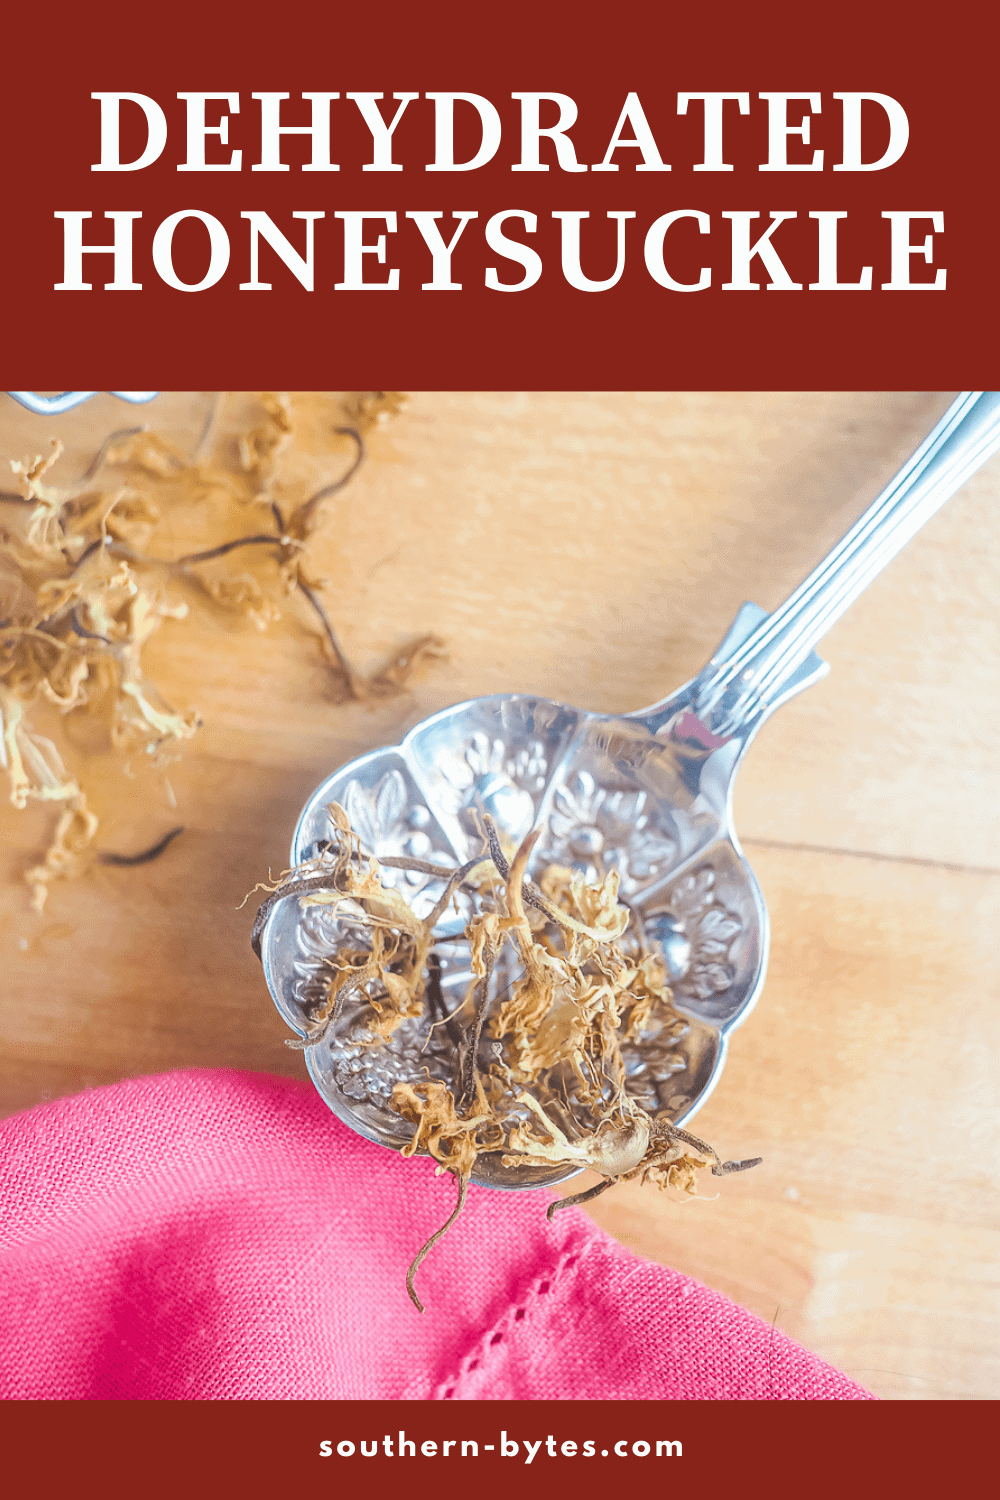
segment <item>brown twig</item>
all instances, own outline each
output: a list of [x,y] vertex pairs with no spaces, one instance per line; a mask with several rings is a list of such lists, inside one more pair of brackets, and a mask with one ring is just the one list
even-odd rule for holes
[[150,863],[159,857],[177,837],[185,831],[184,826],[177,826],[169,831],[155,844],[146,850],[134,855],[128,855],[111,852],[101,853],[98,857],[100,864],[118,867],[130,867]]
[[[405,870],[409,870],[441,878],[449,879],[456,873],[454,868],[435,864],[431,862],[408,856],[386,856],[378,860],[383,867]],[[474,863],[479,863],[481,859],[477,858]]]
[[339,643],[331,621],[316,591],[300,577],[297,581],[298,587],[307,599],[319,618],[329,645],[332,651],[351,698],[357,699],[361,696],[353,671]]
[[510,865],[504,854],[501,846],[497,829],[493,819],[487,814],[483,818],[490,854],[497,869],[504,880],[508,879],[510,871]]
[[555,1201],[549,1205],[546,1215],[548,1221],[551,1222],[555,1214],[565,1208],[579,1206],[595,1199],[617,1183],[619,1179],[614,1176],[603,1180],[591,1188],[576,1194]]
[[212,548],[172,559],[153,556],[136,552],[122,541],[101,539],[96,543],[91,543],[74,566],[74,571],[95,548],[103,543],[110,554],[123,558],[132,564],[157,566],[172,569],[182,569],[218,558],[246,546],[269,545],[281,548],[299,548],[301,544],[282,535],[268,534],[254,534],[250,536],[236,538]]
[[142,434],[148,430],[147,426],[143,424],[132,428],[121,429],[111,433],[104,441],[86,470],[76,482],[75,488],[80,488],[94,479],[105,461],[108,452],[115,443],[124,439]]
[[109,638],[84,627],[79,620],[78,610],[74,608],[70,613],[70,623],[73,630],[76,635],[86,639],[95,640],[112,646],[113,642]]
[[355,972],[341,987],[337,992],[329,1014],[322,1018],[314,1029],[303,1037],[285,1040],[285,1045],[291,1049],[307,1051],[321,1043],[340,1018],[346,1001],[353,994],[364,991],[364,987],[373,979],[378,978],[378,965],[370,960],[363,967]]
[[446,910],[456,889],[461,886],[468,874],[482,862],[484,857],[481,852],[461,866],[450,875],[445,888],[432,910],[425,919],[428,930],[432,929]]
[[474,1102],[479,1048],[483,1027],[490,1003],[490,988],[495,962],[495,950],[488,938],[484,946],[485,971],[475,988],[473,1000],[473,1018],[465,1034],[458,1060],[457,1095],[460,1109],[469,1106]]
[[159,559],[146,558],[142,561],[160,562],[167,566],[176,567],[185,567],[209,561],[226,555],[242,547],[260,545],[275,545],[281,547],[296,545],[286,538],[269,534],[256,534],[250,536],[238,538],[203,551],[186,555],[172,561]]
[[301,533],[310,526],[316,509],[323,501],[344,488],[349,483],[363,463],[366,456],[365,444],[361,435],[354,427],[334,428],[337,435],[350,436],[356,445],[356,455],[352,464],[342,477],[324,486],[294,511],[291,518],[297,531]]
[[756,1158],[739,1161],[723,1161],[713,1147],[699,1138],[665,1120],[658,1120],[653,1127],[653,1136],[665,1137],[668,1141],[676,1139],[694,1148],[703,1154],[714,1159],[711,1169],[713,1175],[720,1176],[750,1169],[762,1163],[763,1158]]
[[269,894],[258,909],[254,921],[251,933],[251,947],[258,959],[262,959],[261,938],[264,927],[271,911],[278,902],[290,896],[297,896],[320,890],[332,891],[336,889],[332,871],[330,873],[292,881]]
[[421,1249],[411,1264],[407,1273],[406,1282],[407,1291],[418,1312],[423,1313],[424,1309],[414,1289],[414,1278],[417,1270],[430,1251],[440,1240],[455,1221],[463,1208],[466,1199],[468,1184],[468,1176],[458,1176],[459,1185],[458,1200],[455,1208],[445,1223],[430,1238]]
[[70,569],[67,576],[71,576],[79,570],[85,562],[97,551],[107,546],[109,540],[107,536],[103,535],[87,545]]
[[[510,865],[503,852],[495,824],[489,814],[484,814],[482,821],[485,826],[490,856],[504,881],[509,878]],[[522,883],[521,893],[525,903],[542,912],[550,921],[559,922],[559,916],[534,883],[526,879]]]
[[441,983],[441,963],[437,954],[432,952],[428,960],[426,991],[430,1010],[436,1024],[443,1024],[453,1045],[457,1047],[461,1044],[463,1032],[460,1026],[454,1019],[454,1012],[448,1012]]

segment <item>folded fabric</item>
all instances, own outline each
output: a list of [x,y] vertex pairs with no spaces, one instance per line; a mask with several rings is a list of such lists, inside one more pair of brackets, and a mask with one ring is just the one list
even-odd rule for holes
[[545,1221],[545,1195],[471,1188],[464,1212],[417,1273],[424,1316],[407,1299],[404,1276],[415,1251],[447,1217],[455,1202],[455,1183],[424,1159],[405,1161],[342,1127],[308,1084],[236,1071],[192,1070],[128,1081],[38,1107],[0,1123],[0,1301],[0,1394],[6,1399],[158,1400],[253,1399],[872,1399],[867,1392],[749,1313],[694,1280],[633,1257],[574,1208]]

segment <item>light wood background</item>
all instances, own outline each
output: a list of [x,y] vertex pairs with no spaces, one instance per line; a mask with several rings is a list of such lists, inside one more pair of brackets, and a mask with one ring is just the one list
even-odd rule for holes
[[[242,1067],[304,1076],[247,945],[250,912],[235,907],[268,866],[283,868],[295,815],[314,785],[340,762],[387,742],[445,703],[496,690],[531,690],[602,711],[630,710],[661,697],[704,663],[743,598],[773,608],[849,525],[945,408],[950,393],[422,394],[372,438],[369,462],[333,502],[317,555],[332,585],[327,599],[349,655],[367,670],[413,635],[434,630],[448,641],[449,659],[389,703],[337,705],[307,617],[294,609],[268,633],[204,607],[196,623],[166,624],[148,648],[149,672],[173,707],[198,705],[206,727],[164,765],[121,767],[68,722],[77,766],[102,817],[101,848],[139,850],[178,821],[188,830],[159,862],[133,871],[98,866],[82,881],[55,887],[44,917],[32,916],[19,874],[44,846],[49,812],[1,810],[2,1107],[7,1111],[125,1076],[189,1065]],[[768,985],[696,1127],[726,1155],[765,1157],[756,1172],[722,1182],[717,1200],[678,1205],[649,1189],[617,1188],[594,1205],[594,1216],[628,1247],[701,1278],[776,1324],[880,1395],[908,1399],[1000,1396],[997,935],[1000,931],[999,465],[995,460],[946,506],[825,639],[832,675],[781,710],[760,734],[737,784],[737,825],[772,912],[773,942]],[[62,419],[39,419],[3,400],[0,458],[39,452],[54,432],[69,443],[62,475],[80,473],[103,435],[136,417],[108,396]],[[299,396],[300,454],[282,470],[289,495],[340,471],[348,452],[329,449],[330,399]],[[206,395],[163,395],[143,416],[188,448],[201,423]],[[156,550],[184,550],[185,534],[168,520]],[[226,406],[219,442],[250,407],[237,400]]]

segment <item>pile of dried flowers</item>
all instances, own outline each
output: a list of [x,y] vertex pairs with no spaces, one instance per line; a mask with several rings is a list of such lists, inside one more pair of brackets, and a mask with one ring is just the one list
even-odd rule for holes
[[[757,1161],[722,1162],[710,1145],[674,1125],[663,1112],[652,1117],[628,1092],[621,1045],[636,1038],[655,1016],[677,1021],[662,959],[652,951],[628,907],[619,900],[616,871],[595,885],[567,866],[548,865],[535,883],[525,877],[538,829],[507,857],[495,826],[487,816],[482,850],[455,870],[404,857],[377,859],[363,848],[342,807],[333,803],[331,838],[317,856],[281,877],[257,912],[252,941],[259,957],[265,923],[277,903],[289,897],[337,913],[368,941],[334,947],[324,959],[325,992],[310,1014],[303,1047],[317,1046],[336,1028],[349,1001],[355,1016],[353,1038],[373,1051],[386,1046],[402,1023],[423,1017],[429,1028],[446,1027],[452,1041],[450,1082],[429,1073],[395,1084],[390,1109],[415,1127],[401,1154],[427,1153],[458,1181],[458,1204],[448,1221],[417,1254],[406,1281],[411,1300],[422,1311],[412,1283],[417,1266],[461,1211],[476,1160],[484,1153],[500,1153],[504,1167],[558,1165],[593,1169],[603,1178],[594,1189],[551,1205],[548,1212],[593,1198],[618,1181],[637,1180],[693,1194],[701,1168],[720,1175],[757,1165]],[[473,977],[461,1003],[447,1015],[442,1002],[434,932],[460,893],[472,911],[463,931]],[[444,883],[437,901],[424,919],[382,876],[382,868],[419,871]],[[503,946],[512,947],[518,976],[502,995],[490,983]],[[363,1002],[363,1031],[356,1029],[357,1002]]]
[[[334,446],[351,454],[347,472],[284,511],[274,496],[281,460],[296,438],[293,405],[285,393],[262,393],[260,417],[240,434],[233,449],[218,459],[203,458],[220,395],[192,458],[186,457],[153,432],[139,426],[112,433],[78,482],[59,485],[52,474],[63,447],[55,440],[48,456],[11,462],[18,489],[0,494],[0,764],[7,774],[12,805],[22,810],[31,799],[51,803],[61,810],[43,860],[25,873],[39,912],[54,878],[78,873],[91,849],[99,823],[78,780],[67,772],[58,745],[36,729],[32,716],[46,703],[66,715],[81,712],[103,716],[111,744],[125,756],[138,748],[154,755],[162,745],[192,737],[201,722],[193,709],[178,711],[167,705],[143,673],[143,647],[164,621],[188,618],[188,602],[170,596],[170,585],[186,581],[213,607],[238,612],[264,630],[279,614],[279,602],[294,596],[302,600],[318,626],[343,699],[398,692],[415,667],[441,647],[431,635],[411,643],[371,678],[361,677],[347,662],[321,598],[323,584],[309,572],[309,542],[322,520],[323,502],[349,484],[363,459],[365,433],[404,403],[399,392],[349,393],[329,434]],[[211,513],[213,529],[222,539],[207,549],[172,558],[157,556],[154,544],[161,516],[194,502]],[[265,555],[273,566],[249,572],[228,564],[222,572],[204,567],[250,548]],[[156,856],[179,830],[139,856],[101,856],[112,863],[136,863]]]

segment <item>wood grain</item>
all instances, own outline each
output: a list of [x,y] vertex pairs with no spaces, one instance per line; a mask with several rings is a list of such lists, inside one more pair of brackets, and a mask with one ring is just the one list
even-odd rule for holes
[[[948,393],[424,393],[372,439],[370,462],[333,502],[316,557],[344,648],[367,671],[412,636],[433,630],[447,640],[450,659],[391,702],[338,705],[308,614],[294,607],[266,634],[206,607],[185,624],[167,623],[148,648],[150,674],[174,706],[200,708],[206,727],[167,764],[121,766],[71,720],[62,727],[102,820],[101,848],[139,850],[179,821],[187,829],[158,863],[132,870],[95,866],[84,881],[56,887],[44,918],[32,916],[20,874],[44,845],[50,814],[3,807],[0,1046],[4,1111],[117,1078],[179,1066],[230,1066],[302,1074],[246,944],[250,915],[236,906],[269,866],[282,868],[296,812],[322,775],[450,702],[495,690],[530,690],[599,710],[627,710],[657,700],[701,666],[743,598],[775,606],[856,517],[948,403]],[[925,528],[822,643],[832,676],[787,706],[764,728],[739,779],[735,819],[772,911],[773,943],[768,983],[696,1128],[728,1155],[765,1157],[756,1172],[722,1182],[717,1200],[678,1205],[649,1190],[617,1189],[593,1205],[593,1215],[625,1244],[715,1285],[883,1395],[911,1399],[995,1398],[1000,1392],[997,932],[1000,928],[998,464],[994,460]],[[55,423],[3,403],[0,457],[41,451],[52,432],[67,441],[66,472],[81,471],[104,434],[136,414],[105,396]],[[342,471],[350,453],[330,444],[331,401],[319,395],[295,398],[302,437],[283,479],[290,495]],[[164,395],[142,416],[190,447],[207,404],[205,395]],[[163,547],[199,545],[197,514],[167,521]],[[224,449],[252,398],[228,404],[218,438]]]

